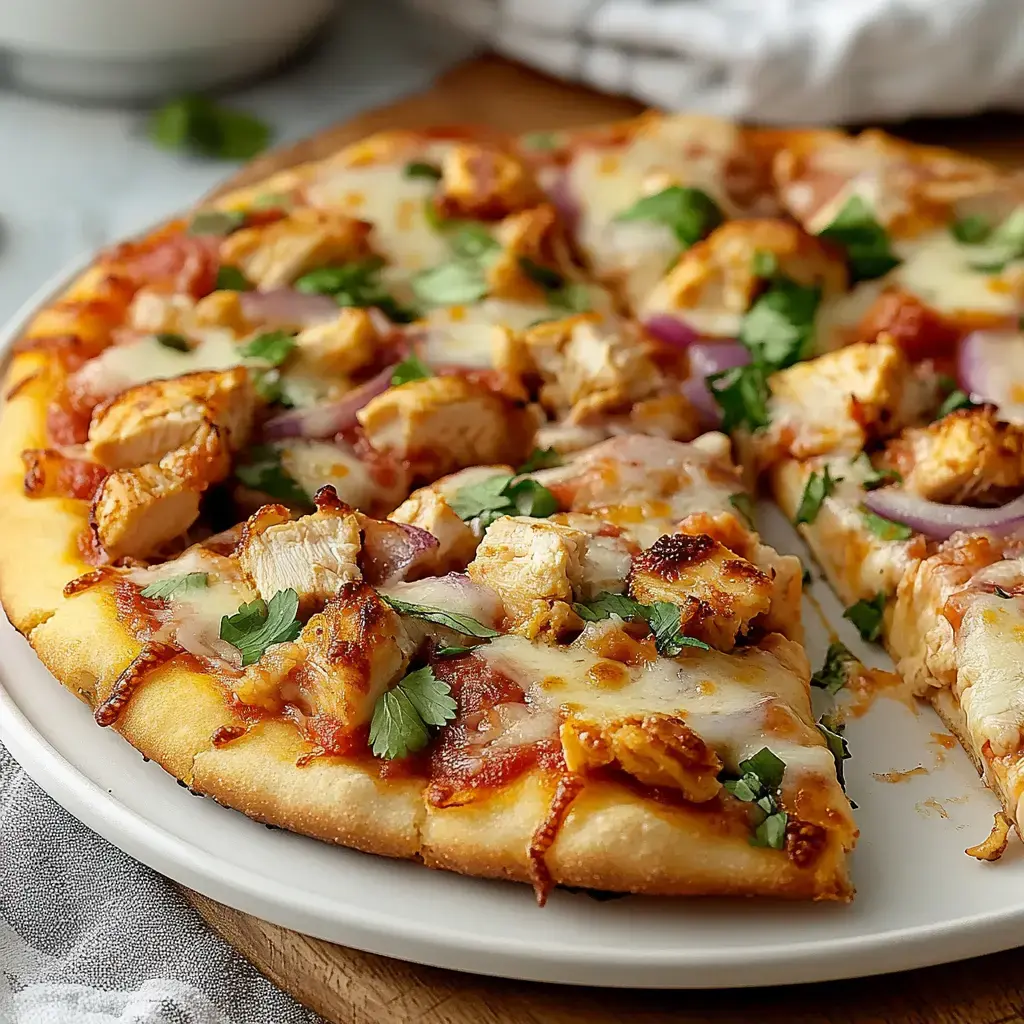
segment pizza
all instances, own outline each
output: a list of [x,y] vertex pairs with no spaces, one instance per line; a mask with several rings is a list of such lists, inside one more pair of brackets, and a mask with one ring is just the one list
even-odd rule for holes
[[[857,824],[844,790],[842,714],[814,715],[801,618],[803,564],[762,541],[753,522],[754,497],[764,492],[794,520],[864,638],[886,643],[904,679],[947,721],[1017,826],[1024,808],[1024,682],[1015,653],[1024,627],[1024,337],[1016,320],[1024,291],[1024,204],[1020,181],[977,160],[868,133],[747,129],[700,117],[651,114],[612,126],[511,138],[479,130],[387,131],[228,195],[101,254],[68,289],[35,315],[13,347],[0,432],[0,593],[6,613],[56,678],[141,752],[191,789],[260,821],[379,855],[415,859],[430,867],[531,883],[542,903],[554,885],[646,894],[718,894],[848,900]],[[834,693],[851,658],[836,645],[813,681]]]

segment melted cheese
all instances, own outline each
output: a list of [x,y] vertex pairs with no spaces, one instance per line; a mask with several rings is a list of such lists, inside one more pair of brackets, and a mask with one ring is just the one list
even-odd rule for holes
[[1020,657],[1024,642],[1024,601],[1019,598],[1003,599],[994,594],[981,593],[970,603],[957,636],[957,688],[960,692],[960,702],[977,749],[981,749],[987,741],[996,757],[1020,751],[1024,734],[1024,660]]
[[460,574],[452,574],[442,577],[431,577],[411,582],[399,582],[380,588],[380,592],[403,602],[422,605],[447,612],[470,617],[493,628],[503,613],[500,600],[492,590],[475,582]]
[[339,445],[324,441],[297,440],[284,443],[280,446],[282,468],[312,497],[320,487],[329,484],[334,487],[342,501],[357,508],[370,507],[380,492],[367,467],[354,453]]
[[198,343],[190,352],[180,352],[162,345],[152,335],[123,344],[111,346],[86,364],[74,377],[75,384],[97,397],[114,395],[128,388],[158,379],[167,379],[199,371],[228,369],[242,363],[242,357],[230,330],[211,329],[203,332]]

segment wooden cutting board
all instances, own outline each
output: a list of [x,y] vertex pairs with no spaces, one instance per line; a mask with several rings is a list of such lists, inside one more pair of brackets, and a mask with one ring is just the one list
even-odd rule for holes
[[[284,929],[226,907],[187,889],[185,897],[211,926],[269,978],[333,1024],[629,1024],[899,1024],[1007,1024],[1024,1021],[1024,950],[893,976],[793,988],[682,992],[653,992],[575,988],[484,978],[406,963],[345,948]],[[606,121],[636,113],[641,107],[629,100],[605,96],[551,79],[495,57],[484,57],[456,67],[422,94],[371,112],[255,161],[224,185],[224,189],[250,183],[286,166],[324,156],[349,141],[378,129],[472,122],[508,131],[556,128]],[[896,131],[918,141],[952,145],[1009,165],[1024,165],[1024,118],[988,116],[963,120],[922,122],[902,126]],[[543,928],[543,912],[538,911],[538,927]]]

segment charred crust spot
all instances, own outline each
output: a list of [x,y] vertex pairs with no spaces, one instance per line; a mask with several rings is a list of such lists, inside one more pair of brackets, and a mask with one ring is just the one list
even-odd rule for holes
[[222,747],[246,734],[248,727],[243,725],[224,725],[217,728],[211,736],[211,742],[214,747]]
[[798,819],[790,818],[787,824],[784,848],[790,859],[800,868],[809,867],[823,852],[827,843],[827,832],[822,826]]
[[102,566],[70,581],[63,587],[63,596],[72,597],[101,583],[113,575],[115,570],[108,566]]
[[181,653],[181,648],[174,644],[147,642],[136,657],[121,674],[115,682],[110,694],[95,710],[94,718],[98,725],[106,727],[114,724],[120,716],[134,692],[148,675]]
[[531,878],[538,905],[543,907],[554,884],[545,860],[546,854],[554,842],[572,803],[584,787],[584,780],[578,775],[568,774],[560,777],[546,815],[531,838],[528,850]]
[[722,575],[749,582],[758,585],[766,585],[770,583],[770,578],[756,566],[744,559],[728,559],[722,565]]
[[711,558],[719,546],[715,540],[706,534],[673,534],[662,536],[647,550],[634,557],[631,572],[646,572],[663,579],[671,581],[678,579],[686,568],[699,564]]

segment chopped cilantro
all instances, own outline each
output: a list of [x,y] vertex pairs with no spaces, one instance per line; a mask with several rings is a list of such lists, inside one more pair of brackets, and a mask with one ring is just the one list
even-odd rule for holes
[[902,475],[896,470],[887,468],[879,469],[875,468],[866,452],[861,452],[854,461],[854,465],[863,465],[865,469],[865,476],[861,484],[864,490],[871,491],[892,483],[902,483]]
[[186,596],[190,593],[207,588],[208,574],[204,572],[193,572],[156,581],[144,588],[141,592],[142,596],[148,598],[160,598],[166,600]]
[[824,500],[834,493],[835,487],[840,480],[831,476],[829,466],[826,464],[821,472],[813,471],[807,480],[794,521],[794,525],[807,524],[813,524],[819,513]]
[[844,735],[845,726],[837,712],[829,714],[823,714],[818,721],[818,727],[834,760],[837,779],[845,792],[846,787],[844,768],[844,761],[851,757],[849,745]]
[[845,248],[853,282],[881,277],[898,265],[900,261],[893,253],[887,232],[877,220],[867,203],[862,197],[855,195],[850,197],[831,223],[819,233],[820,237],[833,240]]
[[246,486],[262,492],[293,507],[304,508],[312,508],[313,502],[305,490],[282,468],[280,451],[271,446],[260,445],[252,447],[247,453],[247,462],[235,466],[235,475]]
[[518,263],[525,276],[545,290],[561,288],[564,283],[564,278],[559,272],[536,262],[528,257],[519,256]]
[[834,695],[846,685],[851,667],[859,662],[842,642],[836,641],[829,645],[822,668],[813,674],[810,681],[812,686],[826,690],[830,695]]
[[480,638],[490,638],[500,635],[498,631],[486,626],[470,616],[463,615],[424,605],[406,602],[381,594],[382,600],[398,613],[430,622],[452,629],[464,635]]
[[385,290],[378,277],[384,261],[379,257],[371,257],[345,264],[321,267],[298,278],[294,284],[295,289],[308,294],[323,294],[331,296],[340,307],[376,307],[395,323],[404,323],[415,319],[415,312],[399,304],[392,295]]
[[512,476],[505,474],[496,474],[477,483],[465,486],[455,493],[448,503],[458,516],[466,521],[479,518],[481,528],[485,529],[499,518],[509,515],[520,515],[538,518],[546,518],[558,511],[558,502],[552,493],[532,479]]
[[279,330],[259,334],[241,347],[240,352],[245,357],[259,360],[268,364],[273,367],[279,366],[285,361],[296,345],[293,334]]
[[886,602],[886,598],[884,593],[879,592],[874,598],[860,600],[845,610],[843,617],[851,621],[858,630],[863,639],[867,641],[876,641],[881,633]]
[[976,404],[967,393],[960,389],[954,389],[947,396],[939,407],[936,413],[936,419],[941,419],[953,412],[960,409],[971,408],[975,408]]
[[559,138],[554,132],[532,132],[524,135],[520,137],[520,142],[525,148],[537,151],[549,151],[558,148],[559,144]]
[[244,211],[236,210],[208,210],[197,212],[193,217],[188,228],[188,233],[194,235],[205,235],[226,236],[241,227],[246,222],[246,215]]
[[681,630],[679,606],[668,602],[660,602],[650,605],[643,604],[625,595],[604,592],[589,602],[573,604],[573,608],[583,621],[594,622],[616,615],[624,620],[643,621],[647,623],[654,637],[656,649],[665,657],[676,657],[687,647],[709,650],[710,646],[702,641],[685,635]]
[[413,353],[396,366],[392,375],[390,382],[392,386],[398,386],[413,381],[433,377],[431,370]]
[[766,279],[772,279],[778,272],[778,261],[774,252],[759,250],[755,252],[752,262],[752,271],[755,276]]
[[435,306],[446,306],[472,304],[484,298],[489,289],[484,269],[476,262],[451,261],[418,273],[412,280],[412,287],[416,296],[421,302]]
[[411,161],[405,165],[404,172],[405,177],[411,179],[426,179],[434,181],[439,181],[442,176],[441,169],[436,165],[431,163],[419,161]]
[[742,515],[749,525],[754,526],[754,504],[750,495],[745,492],[737,492],[729,495],[729,502]]
[[298,597],[294,589],[286,589],[276,592],[268,604],[261,599],[242,604],[236,613],[222,618],[220,628],[220,638],[233,646],[242,653],[242,667],[255,663],[271,645],[295,640],[302,627],[296,616],[298,608]]
[[149,125],[150,138],[161,148],[188,151],[202,156],[230,160],[242,160],[251,158],[267,147],[272,133],[266,123],[251,115],[220,106],[205,97],[192,95],[171,100],[152,114]]
[[859,511],[865,524],[870,531],[881,539],[888,541],[899,541],[906,540],[913,536],[913,531],[911,527],[905,524],[885,518],[862,506]]
[[543,469],[561,466],[563,462],[561,455],[552,447],[543,448],[535,447],[521,466],[517,470],[517,474],[528,474]]
[[439,727],[454,718],[457,706],[447,682],[437,679],[430,667],[425,666],[410,673],[378,699],[371,718],[369,740],[374,755],[389,760],[423,749],[430,740],[429,726]]
[[997,273],[1003,270],[1009,262],[1024,258],[1024,205],[1016,208],[1000,225],[989,232],[981,244],[971,246],[973,250],[968,257],[969,266],[973,269],[986,273]]
[[812,354],[815,315],[821,300],[821,289],[817,287],[805,287],[784,278],[776,278],[767,290],[757,298],[744,317],[740,328],[739,341],[750,351],[755,362],[774,370],[784,368]]
[[238,267],[230,265],[222,265],[217,272],[215,283],[215,290],[248,291],[253,290],[253,286]]
[[257,371],[252,374],[254,390],[263,401],[269,404],[277,403],[290,408],[292,404],[285,395],[280,371],[275,368]]
[[185,337],[181,334],[168,332],[161,332],[154,335],[156,342],[165,348],[182,353],[186,353],[191,351],[191,346]]
[[779,792],[786,768],[785,763],[768,748],[764,747],[749,758],[739,763],[739,777],[726,780],[723,785],[726,791],[740,801],[754,805],[753,812],[757,818],[754,833],[750,840],[751,845],[783,849],[788,816],[779,806]]
[[950,232],[956,241],[965,245],[974,245],[986,242],[992,231],[992,226],[988,219],[980,215],[973,215],[955,220],[950,226]]
[[643,197],[626,210],[618,214],[616,219],[621,221],[640,220],[654,221],[665,225],[671,229],[682,249],[688,249],[709,234],[723,222],[723,214],[715,201],[705,192],[699,189],[674,185],[654,194]]
[[709,391],[722,410],[722,430],[728,433],[741,426],[746,426],[752,431],[765,427],[769,422],[767,403],[770,396],[765,368],[755,363],[747,366],[737,367],[709,375],[706,380]]
[[442,645],[434,648],[433,653],[439,657],[451,657],[473,652],[477,647],[472,647],[456,645]]

